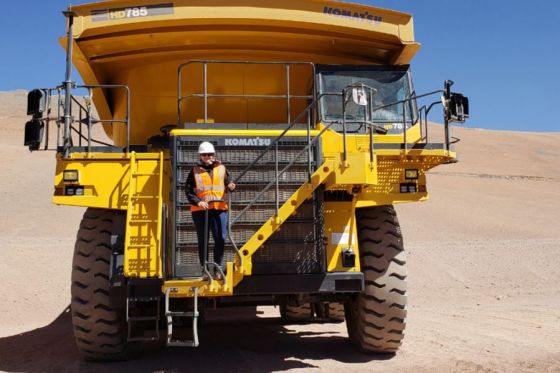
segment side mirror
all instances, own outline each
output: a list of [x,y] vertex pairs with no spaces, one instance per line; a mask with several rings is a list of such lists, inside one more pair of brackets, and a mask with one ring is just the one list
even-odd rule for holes
[[455,122],[464,123],[469,116],[469,103],[468,98],[459,93],[455,93],[451,92],[451,86],[455,83],[449,79],[444,82],[444,95],[442,98],[442,103],[444,107],[445,111],[445,118],[447,122]]
[[44,121],[34,118],[26,123],[25,127],[24,136],[24,146],[28,146],[30,151],[38,150],[41,144],[43,138],[44,126]]
[[464,123],[469,116],[469,102],[468,98],[458,93],[451,93],[448,105],[447,115],[450,122],[457,122]]
[[43,90],[36,89],[28,92],[27,107],[27,115],[32,115],[39,119],[46,110],[46,92]]

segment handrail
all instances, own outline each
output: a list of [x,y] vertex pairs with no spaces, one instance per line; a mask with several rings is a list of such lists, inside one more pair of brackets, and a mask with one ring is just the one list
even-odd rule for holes
[[[111,144],[101,141],[92,138],[92,125],[98,123],[102,124],[107,123],[113,124],[118,123],[124,124],[127,128],[125,149],[128,154],[130,151],[130,88],[125,85],[72,85],[71,90],[78,89],[86,89],[88,92],[88,99],[86,104],[81,103],[71,92],[68,100],[63,99],[62,93],[64,86],[62,85],[55,88],[48,88],[40,89],[46,93],[46,100],[47,116],[44,118],[47,132],[44,148],[43,150],[49,150],[49,127],[51,120],[56,121],[57,127],[57,143],[56,150],[61,151],[64,156],[68,156],[70,149],[74,146],[72,137],[75,133],[78,137],[78,146],[82,147],[82,140],[87,140],[87,152],[91,151],[92,143],[99,144],[105,146],[111,146]],[[92,119],[92,98],[94,89],[121,89],[125,90],[126,98],[126,116],[121,119]],[[58,97],[57,104],[57,112],[56,116],[51,116],[51,106],[52,98],[54,91]],[[79,110],[78,118],[73,117],[71,107],[67,107],[67,100],[71,105],[75,104]],[[82,133],[82,125],[86,125],[88,130],[87,137]],[[61,123],[65,126],[64,132],[61,136]],[[66,119],[70,119],[68,125],[66,125]],[[74,123],[78,123],[79,127],[74,127]],[[85,118],[82,116],[85,112]],[[63,112],[67,114],[62,115]]]
[[115,84],[99,84],[97,85],[87,85],[77,86],[77,88],[83,88],[88,90],[89,99],[87,104],[88,108],[87,114],[88,124],[88,152],[90,151],[91,145],[91,103],[93,95],[93,89],[124,89],[126,93],[126,114],[125,119],[109,119],[105,120],[97,119],[96,122],[99,123],[121,123],[125,124],[127,132],[126,137],[126,153],[130,153],[130,108],[131,94],[130,89],[127,85]]
[[286,165],[276,176],[275,180],[270,181],[249,204],[245,206],[245,207],[236,217],[231,224],[234,224],[240,217],[245,212],[256,203],[256,202],[276,181],[282,175],[297,161],[298,157],[302,155],[306,151],[313,145],[315,144],[322,134],[334,124],[334,122],[332,122],[325,126],[317,135],[317,136],[301,150],[296,155],[293,160]]
[[[266,148],[262,150],[256,158],[233,180],[236,185],[240,179],[274,146],[275,148],[275,172],[276,176],[274,182],[276,185],[275,202],[276,210],[276,214],[278,214],[279,205],[278,190],[278,182],[279,178],[278,169],[278,143],[285,135],[299,120],[304,113],[308,112],[310,108],[318,102],[322,96],[321,94],[299,114],[280,135],[275,138]],[[231,228],[237,221],[262,195],[269,188],[271,184],[270,184],[262,190],[248,205],[232,221],[231,214],[228,214],[228,237],[240,259],[240,266],[243,267],[243,257],[233,238],[232,232]],[[228,202],[231,207],[231,192],[228,195]],[[310,137],[310,124],[307,126],[308,138]],[[297,155],[289,165],[290,167],[297,158]],[[308,172],[310,172],[310,166],[309,164]],[[308,162],[310,162],[310,157],[309,158]]]
[[[276,137],[267,147],[263,149],[259,155],[247,166],[244,169],[236,178],[234,182],[235,184],[239,180],[268,152],[272,147],[277,145],[278,143],[286,134],[292,127],[296,125],[303,115],[307,112],[315,105],[325,96],[339,96],[342,94],[332,93],[325,93],[317,96],[317,98],[312,101],[289,125],[289,126],[284,129],[281,134]],[[310,135],[310,126],[308,126],[308,132]]]
[[[254,98],[267,99],[286,99],[287,122],[291,124],[291,99],[313,99],[315,92],[311,95],[290,95],[290,65],[308,65],[312,68],[311,76],[315,78],[315,64],[310,62],[288,61],[245,61],[211,60],[191,60],[180,64],[177,71],[177,81],[178,85],[177,102],[177,126],[180,127],[182,114],[181,104],[183,100],[194,97],[197,98],[203,98],[204,102],[204,122],[208,123],[208,98],[241,98],[250,99]],[[242,94],[244,95],[236,94],[208,93],[208,64],[250,65],[284,65],[286,68],[285,72],[286,86],[286,94],[282,95]],[[185,67],[194,64],[202,64],[203,70],[203,93],[195,93],[182,95],[183,85],[182,72]]]
[[[86,140],[87,138],[78,130],[72,126],[71,125],[71,130],[77,133],[79,137],[80,141],[80,145],[78,146],[81,146],[81,139],[82,139]],[[93,143],[94,143],[106,146],[111,146],[111,144],[103,142],[98,140],[92,139],[89,140]]]
[[[278,136],[264,149],[260,153],[235,179],[233,183],[237,183],[274,145],[275,151],[275,178],[266,185],[249,204],[242,209],[232,221],[231,214],[228,214],[228,237],[233,247],[240,259],[240,266],[243,267],[243,256],[233,238],[231,227],[251,208],[272,185],[276,185],[275,198],[275,202],[276,216],[278,216],[279,206],[278,190],[279,186],[279,179],[298,159],[304,152],[308,152],[308,181],[311,177],[311,148],[318,140],[324,132],[336,122],[332,122],[326,126],[311,140],[311,109],[320,102],[321,99],[326,96],[338,96],[342,94],[325,93],[319,95],[290,123],[288,127],[284,129],[282,133]],[[280,171],[278,171],[278,143],[299,120],[306,112],[308,114],[307,129],[307,145],[297,153],[289,163]],[[228,196],[228,201],[231,206],[231,192]]]
[[[127,99],[126,104],[126,118],[123,120],[97,120],[96,122],[124,123],[127,127],[126,144],[126,152],[130,153],[130,90],[128,86],[124,85],[96,84],[98,85],[77,85],[72,79],[72,68],[74,37],[74,18],[77,14],[70,10],[63,12],[68,21],[66,31],[66,59],[65,80],[58,87],[47,90],[48,102],[50,106],[50,98],[52,91],[57,90],[59,96],[57,139],[57,152],[60,147],[60,124],[63,124],[62,148],[61,151],[63,159],[69,157],[70,148],[72,148],[72,129],[72,125],[74,121],[72,114],[72,101],[76,102],[79,106],[80,110],[80,117],[84,108],[81,104],[77,102],[72,94],[72,90],[78,88],[83,88],[88,90],[90,100],[87,105],[88,146],[87,148],[88,154],[91,150],[91,107],[92,89],[102,89],[121,88],[126,90]],[[76,131],[79,135],[81,145],[82,134],[81,133],[81,119],[80,121],[80,130]],[[65,94],[64,103],[60,94],[63,89]],[[60,112],[61,107],[64,108],[62,116]],[[46,147],[48,147],[48,135],[47,140]],[[47,130],[49,120],[47,118]]]
[[[403,134],[402,132],[404,151],[406,155],[408,149],[407,138],[407,130],[406,126],[407,120],[407,113],[406,104],[412,101],[440,93],[446,94],[446,90],[441,90],[441,89],[418,95],[414,94],[404,99],[393,102],[373,108],[370,107],[371,113],[382,109],[387,108],[401,104],[403,105]],[[427,116],[434,105],[442,103],[441,99],[430,104],[427,108],[423,106],[418,110],[420,118],[412,124],[414,125],[419,121],[422,126],[422,112],[425,112],[425,117],[426,137],[421,137],[421,140],[425,140],[427,143]],[[452,144],[448,121],[445,121],[444,128],[446,134],[445,139],[445,149],[450,150],[450,144]],[[373,122],[369,123],[366,121],[356,121],[359,123],[363,123],[371,125],[375,125]],[[349,122],[345,120],[345,116],[343,116],[343,131],[345,126],[345,124]],[[373,145],[373,140],[371,140],[371,141]],[[345,91],[349,88],[348,86]]]
[[[242,254],[236,244],[234,240],[232,235],[231,228],[245,212],[255,204],[260,198],[273,184],[277,183],[280,177],[293,165],[300,155],[301,155],[306,151],[310,150],[312,145],[314,145],[324,132],[332,126],[335,122],[331,122],[320,131],[315,138],[298,153],[291,162],[287,165],[276,175],[275,180],[269,182],[247,206],[237,215],[235,219],[231,220],[229,213],[228,216],[228,237],[234,248],[240,258],[240,262],[241,268],[243,265],[243,259]],[[278,193],[276,193],[276,204],[278,207]],[[231,204],[231,194],[229,194],[228,199],[229,204]],[[278,208],[277,210],[276,216],[278,216]]]
[[[340,93],[323,93],[318,95],[296,118],[291,124],[287,127],[248,165],[244,169],[236,178],[233,183],[237,183],[268,151],[275,147],[275,160],[278,156],[278,143],[299,120],[303,115],[307,113],[309,118],[311,109],[320,102],[323,97],[328,96],[342,96],[343,100],[343,142],[344,154],[343,159],[346,159],[346,123],[346,109],[345,100],[348,100],[347,91],[355,86],[348,86]],[[249,204],[247,204],[235,218],[227,223],[229,224],[228,234],[235,249],[239,252],[231,234],[231,226],[235,224],[260,198],[273,184],[278,188],[278,180],[295,162],[305,151],[311,152],[311,147],[324,132],[337,122],[332,121],[322,129],[312,141],[310,138],[310,123],[308,126],[308,144],[280,171],[277,170],[276,160],[275,163],[275,178],[266,185]],[[407,132],[405,124],[406,122],[406,104],[414,100],[435,94],[445,92],[442,90],[437,90],[426,94],[409,96],[408,98],[374,108],[370,105],[371,113],[384,108],[400,104],[403,104],[403,131],[404,151],[407,151]],[[374,157],[373,150],[373,135],[374,123],[367,121],[367,114],[363,123],[369,126],[370,152],[370,161],[372,162]],[[276,214],[278,214],[278,192],[275,193]],[[373,91],[375,89],[362,84],[359,85],[363,88],[368,88]],[[309,163],[308,173],[310,178],[311,169]],[[308,155],[308,163],[311,159]],[[446,144],[446,148],[450,147]]]
[[[348,86],[340,93],[323,93],[318,95],[266,148],[262,150],[256,158],[235,178],[234,183],[237,183],[270,149],[275,148],[275,160],[278,158],[278,144],[281,140],[295,124],[297,124],[304,114],[308,114],[307,137],[307,145],[296,154],[292,160],[279,172],[275,161],[275,178],[271,181],[259,192],[255,198],[241,210],[234,219],[228,218],[228,237],[234,248],[240,258],[242,264],[242,256],[233,238],[231,228],[261,197],[272,185],[276,185],[276,189],[278,189],[278,183],[279,179],[296,161],[304,152],[308,151],[308,180],[311,176],[311,148],[318,140],[324,132],[337,122],[333,121],[326,125],[311,141],[311,122],[310,124],[311,109],[315,107],[325,96],[338,96],[343,98],[343,133],[346,134],[346,107],[345,103]],[[368,123],[370,126],[370,160],[373,161],[373,123]],[[276,190],[275,196],[276,216],[278,215],[279,204],[278,191]],[[346,136],[343,136],[344,150],[344,159],[346,159]],[[231,195],[229,195],[229,201],[231,205]]]
[[[240,261],[240,268],[243,268],[243,258],[242,254],[239,249],[235,243],[231,230],[232,224],[233,226],[231,219],[231,213],[227,213],[228,221],[228,238],[232,244],[232,245],[238,256]],[[228,193],[228,205],[231,206],[232,204],[231,193]]]

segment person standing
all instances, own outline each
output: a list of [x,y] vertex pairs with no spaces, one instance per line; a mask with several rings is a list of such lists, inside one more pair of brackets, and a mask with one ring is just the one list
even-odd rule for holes
[[[234,191],[236,186],[232,181],[226,168],[220,161],[216,159],[214,146],[208,142],[202,142],[199,146],[198,152],[199,156],[199,162],[190,172],[186,181],[186,194],[191,206],[191,214],[196,228],[198,244],[198,253],[201,266],[205,264],[204,248],[209,236],[205,237],[205,215],[208,211],[208,228],[214,239],[214,261],[217,265],[222,266],[227,229],[228,215],[228,206],[225,200],[225,191]],[[217,280],[221,280],[221,276],[217,271],[213,277]]]

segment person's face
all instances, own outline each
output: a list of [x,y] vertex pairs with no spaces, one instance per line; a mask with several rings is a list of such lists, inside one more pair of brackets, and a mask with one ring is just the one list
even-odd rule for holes
[[213,153],[202,153],[201,155],[200,153],[200,158],[203,163],[207,165],[211,165],[214,161],[215,157],[215,154]]

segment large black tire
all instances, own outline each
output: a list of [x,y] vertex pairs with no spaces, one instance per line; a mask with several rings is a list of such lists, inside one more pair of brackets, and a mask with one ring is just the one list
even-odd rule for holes
[[404,334],[406,319],[406,263],[402,237],[399,223],[393,206],[381,206],[357,210],[357,222],[361,269],[365,277],[365,290],[345,305],[346,322],[349,336],[354,345],[362,352],[377,353],[395,353],[401,345]]
[[311,303],[304,303],[300,305],[293,305],[282,303],[280,306],[280,311],[281,317],[284,322],[309,322],[314,321],[314,311],[312,307]]
[[110,278],[109,280],[111,258],[113,250],[111,246],[111,235],[125,233],[115,231],[123,228],[118,228],[117,220],[122,217],[120,212],[108,210],[88,208],[83,216],[77,236],[73,259],[71,293],[71,304],[72,320],[77,347],[84,358],[88,360],[105,361],[125,359],[128,353],[127,336],[127,323],[124,309],[113,308],[109,300]]
[[333,302],[319,302],[314,304],[315,310],[318,320],[325,321],[335,323],[340,323],[345,321],[345,312],[343,303]]

